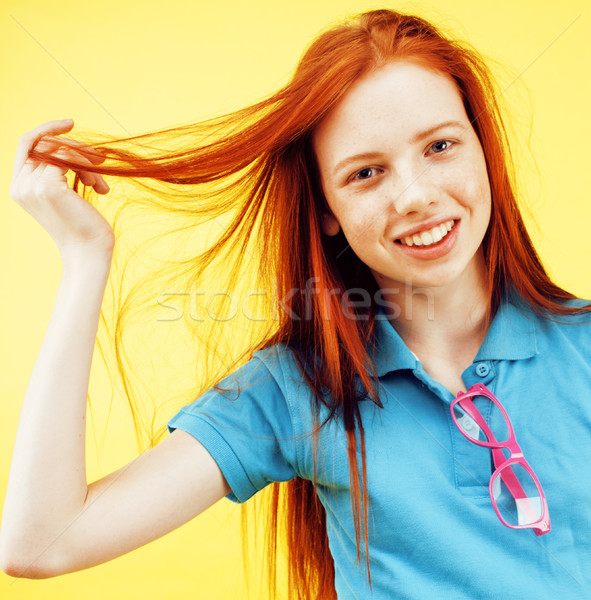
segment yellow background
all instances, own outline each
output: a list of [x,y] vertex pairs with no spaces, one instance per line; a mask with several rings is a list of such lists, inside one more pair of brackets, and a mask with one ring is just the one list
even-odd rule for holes
[[[20,135],[46,120],[73,117],[79,127],[123,136],[197,120],[237,108],[263,97],[284,83],[304,48],[324,26],[345,15],[383,6],[416,12],[454,31],[486,54],[510,66],[518,80],[505,76],[505,95],[514,108],[513,124],[518,134],[518,161],[525,198],[537,224],[529,221],[536,244],[555,281],[580,295],[591,297],[590,255],[591,178],[590,147],[591,67],[591,6],[587,0],[501,0],[478,2],[471,0],[439,0],[435,2],[377,3],[349,0],[228,0],[224,2],[154,1],[2,1],[0,8],[0,133],[0,257],[2,268],[0,376],[0,493],[3,500],[21,402],[50,315],[61,272],[59,255],[48,235],[8,197],[14,152]],[[0,573],[0,597],[9,599],[56,598],[180,598],[243,599],[238,506],[224,500],[203,515],[160,540],[116,560],[86,571],[44,581],[17,580]],[[88,478],[93,481],[135,457],[132,426],[122,398],[117,399],[107,428],[100,400],[109,390],[94,390],[97,431],[88,433]]]

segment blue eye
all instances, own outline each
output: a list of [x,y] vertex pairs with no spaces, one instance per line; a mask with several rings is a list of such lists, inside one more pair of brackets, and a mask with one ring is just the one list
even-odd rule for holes
[[354,179],[362,180],[366,180],[370,178],[371,176],[371,172],[374,171],[374,168],[367,167],[358,172],[354,177]]
[[440,145],[444,144],[448,145],[446,147],[442,148],[436,149],[435,153],[441,153],[449,149],[449,147],[455,143],[449,140],[441,140],[432,144],[430,148],[435,148]]

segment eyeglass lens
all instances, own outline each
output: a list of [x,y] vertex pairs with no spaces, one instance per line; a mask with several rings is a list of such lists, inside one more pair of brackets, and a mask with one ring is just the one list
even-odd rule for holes
[[542,517],[543,509],[539,491],[535,482],[526,468],[519,464],[512,464],[505,467],[495,475],[492,485],[493,498],[502,517],[508,525],[528,525],[539,521]]
[[494,402],[484,395],[475,395],[461,401],[462,406],[460,406],[460,402],[456,403],[453,408],[457,423],[461,430],[474,442],[483,441],[505,443],[509,438],[509,428],[503,414]]

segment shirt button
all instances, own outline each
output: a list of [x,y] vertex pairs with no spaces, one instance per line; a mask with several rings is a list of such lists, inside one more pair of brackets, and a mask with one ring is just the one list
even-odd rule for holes
[[476,367],[476,371],[477,375],[483,378],[487,376],[488,375],[490,371],[490,367],[485,363],[479,363]]
[[465,415],[464,417],[459,420],[459,422],[462,428],[463,429],[468,433],[469,433],[475,429],[479,429],[476,423],[469,416]]

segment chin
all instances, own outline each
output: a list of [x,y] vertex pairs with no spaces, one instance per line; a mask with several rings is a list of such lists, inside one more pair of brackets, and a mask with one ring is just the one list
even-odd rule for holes
[[377,273],[373,271],[375,279],[381,288],[390,288],[401,291],[409,287],[413,289],[421,288],[424,289],[441,289],[461,283],[463,271],[453,270],[447,270],[443,272],[429,274],[409,275],[403,278],[399,276],[393,277]]

